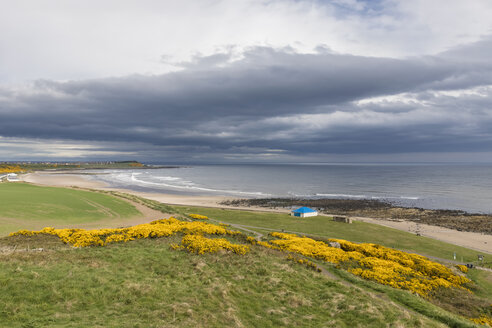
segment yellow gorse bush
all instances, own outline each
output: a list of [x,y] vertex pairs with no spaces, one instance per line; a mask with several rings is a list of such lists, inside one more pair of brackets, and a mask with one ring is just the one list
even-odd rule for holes
[[209,218],[206,216],[198,214],[189,214],[188,216],[194,219],[208,220]]
[[294,252],[306,256],[332,263],[336,263],[345,262],[354,259],[362,258],[361,254],[356,252],[347,252],[341,249],[332,247],[321,241],[317,241],[313,239],[305,237],[300,237],[294,234],[274,232],[269,235],[279,238],[279,240],[274,240],[270,241],[272,247],[282,250]]
[[254,243],[255,245],[257,241],[254,237],[248,236],[246,238],[247,242],[249,242],[249,243],[254,245]]
[[467,267],[464,265],[456,265],[456,266],[461,272],[466,273],[468,272],[468,267]]
[[249,252],[249,245],[244,245],[234,244],[223,238],[219,238],[213,239],[207,238],[201,235],[194,235],[188,234],[183,237],[181,244],[190,252],[200,254],[209,253],[213,253],[217,252],[221,250],[228,250],[233,252],[237,254],[243,255]]
[[341,248],[330,247],[327,243],[309,238],[286,233],[272,232],[270,236],[278,238],[269,242],[257,242],[257,244],[267,247],[297,253],[309,257],[344,266],[350,272],[366,279],[397,288],[409,290],[423,296],[427,295],[432,289],[441,287],[448,288],[452,287],[463,288],[463,284],[470,282],[468,278],[454,274],[450,269],[438,263],[431,261],[424,256],[403,252],[379,245],[366,243],[358,244],[338,239],[330,239],[330,241],[339,243]]
[[478,324],[485,325],[489,325],[487,326],[492,327],[492,318],[488,316],[484,315],[483,315],[478,318],[471,318],[470,320]]
[[7,173],[12,173],[21,172],[23,171],[21,167],[17,165],[8,165],[0,164],[0,174]]
[[229,230],[222,226],[201,222],[187,222],[172,218],[153,221],[146,224],[142,224],[127,228],[87,230],[83,229],[58,229],[47,227],[39,231],[22,230],[10,234],[10,236],[23,235],[30,236],[38,234],[48,234],[58,236],[62,241],[75,247],[102,246],[112,243],[119,242],[125,242],[137,239],[145,238],[168,237],[178,233],[191,234],[234,235],[241,234],[237,231]]

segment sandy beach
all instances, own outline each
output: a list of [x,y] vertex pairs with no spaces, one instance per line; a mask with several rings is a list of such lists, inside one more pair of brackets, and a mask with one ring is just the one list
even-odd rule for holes
[[128,189],[111,188],[103,182],[90,179],[88,175],[79,174],[72,172],[37,172],[23,175],[19,178],[23,181],[35,184],[50,186],[69,187],[74,187],[118,191],[123,192],[158,201],[164,203],[174,205],[204,206],[207,207],[219,207],[219,203],[227,199],[231,199],[229,197],[215,196],[193,196],[158,193],[139,192]]
[[382,225],[388,227],[409,232],[416,233],[417,231],[423,236],[465,247],[487,253],[492,254],[492,235],[483,234],[472,232],[459,231],[442,227],[423,224],[416,224],[415,222],[405,221],[389,220],[361,217],[356,217],[353,219],[365,222]]
[[[164,203],[174,205],[181,205],[211,207],[226,208],[240,210],[271,212],[288,213],[288,210],[282,209],[272,209],[249,207],[238,207],[226,206],[219,204],[223,201],[232,198],[223,196],[197,196],[141,192],[125,189],[120,189],[112,188],[103,182],[92,180],[89,176],[73,172],[36,172],[23,175],[19,178],[23,181],[35,184],[50,186],[71,187],[75,187],[106,190],[111,190],[125,192]],[[492,254],[492,235],[470,232],[459,231],[436,226],[421,224],[417,226],[414,222],[395,220],[390,220],[361,217],[356,217],[355,220],[381,225],[396,229],[414,233],[418,230],[420,235],[442,241],[476,250],[480,252]]]

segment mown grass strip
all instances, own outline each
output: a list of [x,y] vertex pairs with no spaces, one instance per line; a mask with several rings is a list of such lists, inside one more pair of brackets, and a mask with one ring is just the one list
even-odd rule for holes
[[69,225],[102,221],[106,219],[128,218],[140,215],[139,211],[132,205],[126,201],[109,195],[82,190],[53,187],[44,187],[19,182],[14,183],[0,183],[0,236],[22,228],[31,229],[35,227],[50,225]]

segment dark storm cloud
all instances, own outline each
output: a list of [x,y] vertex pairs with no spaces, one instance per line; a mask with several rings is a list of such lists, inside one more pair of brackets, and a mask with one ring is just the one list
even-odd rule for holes
[[[299,54],[290,49],[252,48],[239,60],[232,61],[229,54],[223,53],[207,57],[198,57],[188,63],[182,63],[183,70],[159,76],[136,76],[67,82],[39,81],[24,89],[0,89],[0,135],[6,137],[138,143],[140,151],[160,149],[154,147],[174,147],[173,152],[198,152],[223,154],[229,152],[283,150],[293,154],[312,153],[370,153],[458,151],[489,151],[491,132],[492,89],[485,87],[477,94],[472,92],[451,96],[441,92],[492,85],[492,62],[486,57],[492,50],[492,41],[487,39],[477,43],[448,51],[439,55],[398,60],[335,54],[325,51],[315,54]],[[358,102],[367,98],[403,94],[411,100],[400,99]]]

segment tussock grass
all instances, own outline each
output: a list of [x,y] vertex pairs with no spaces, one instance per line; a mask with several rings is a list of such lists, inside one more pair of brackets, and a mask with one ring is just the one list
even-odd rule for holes
[[286,259],[284,254],[255,246],[249,254],[242,256],[229,253],[197,255],[170,249],[169,244],[178,242],[180,236],[162,239],[142,240],[100,247],[64,250],[55,248],[46,252],[19,252],[0,256],[0,322],[6,327],[241,327],[319,327],[323,326],[344,327],[442,327],[437,321],[400,308],[390,301],[371,296],[357,288],[346,286],[321,273],[316,272]]
[[[360,287],[365,290],[369,290],[372,292],[380,293],[380,297],[389,299],[394,302],[401,305],[410,310],[442,323],[449,327],[460,328],[464,328],[479,327],[479,326],[468,320],[427,301],[424,299],[407,291],[396,289],[373,282],[362,279],[345,271],[336,269],[332,267],[328,267],[328,270],[342,279],[351,283],[356,286]],[[457,309],[450,308],[454,311]]]
[[[467,277],[471,279],[475,284],[474,288],[472,289],[475,294],[481,297],[488,298],[492,298],[492,272],[488,271],[478,270],[468,270]],[[492,305],[492,299],[491,302]]]

